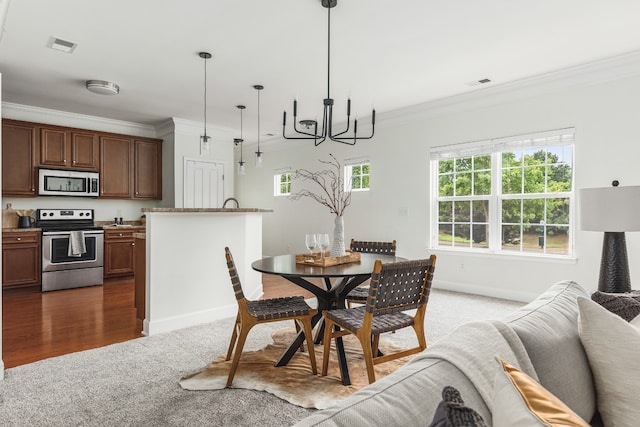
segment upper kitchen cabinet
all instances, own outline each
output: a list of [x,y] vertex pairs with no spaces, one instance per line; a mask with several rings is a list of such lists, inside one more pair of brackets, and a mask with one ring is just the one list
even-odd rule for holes
[[138,139],[134,141],[134,190],[133,199],[162,199],[162,148],[161,141],[155,140],[142,140]]
[[100,198],[106,198],[127,199],[133,197],[133,174],[134,170],[133,163],[134,156],[132,139],[122,137],[102,136],[100,138]]
[[39,165],[46,167],[54,167],[70,169],[91,170],[99,170],[99,144],[97,135],[93,132],[57,127],[40,127],[40,148]]
[[133,139],[115,136],[101,136],[100,140],[101,176],[101,190],[100,197],[122,199],[130,198],[137,199],[153,200],[162,198],[162,140],[141,138]]
[[6,119],[2,119],[2,196],[36,197],[36,174],[35,172],[37,139],[37,126],[32,123],[22,122]]

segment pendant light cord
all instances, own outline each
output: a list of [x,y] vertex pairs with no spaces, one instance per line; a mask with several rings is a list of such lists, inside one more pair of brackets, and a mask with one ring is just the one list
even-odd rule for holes
[[206,141],[207,133],[206,133],[207,111],[207,59],[205,56],[204,61],[204,131],[205,143]]
[[327,47],[328,45],[327,54],[327,99],[331,98],[330,97],[330,61],[331,39],[331,34],[330,30],[331,26],[330,21],[330,16],[331,6],[329,6],[328,8],[327,6],[328,15],[327,24],[328,22],[327,29],[328,27],[327,34]]

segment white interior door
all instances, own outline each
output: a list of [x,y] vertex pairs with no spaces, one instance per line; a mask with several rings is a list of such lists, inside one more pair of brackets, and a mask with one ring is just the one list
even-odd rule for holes
[[224,164],[215,162],[192,159],[185,159],[184,170],[185,170],[184,189],[184,208],[218,208],[222,207],[224,196]]

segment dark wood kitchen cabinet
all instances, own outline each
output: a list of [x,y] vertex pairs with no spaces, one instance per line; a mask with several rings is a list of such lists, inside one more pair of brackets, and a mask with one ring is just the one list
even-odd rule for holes
[[97,134],[90,131],[75,130],[59,127],[40,127],[40,142],[39,146],[40,150],[39,162],[40,166],[47,167],[86,170],[99,170],[99,143]]
[[41,283],[41,235],[40,231],[3,231],[2,236],[2,288],[6,289],[31,286],[39,286]]
[[105,228],[104,241],[104,278],[131,276],[135,275],[135,241],[133,234],[141,230],[137,228],[129,228],[125,229],[121,228],[109,229]]
[[162,148],[161,141],[155,140],[142,140],[138,139],[134,141],[134,190],[133,199],[162,199]]
[[2,119],[2,196],[36,197],[36,150],[38,139],[37,128],[36,124],[25,122],[15,121],[7,119]]
[[162,149],[161,140],[151,139],[133,139],[113,137],[100,137],[101,171],[101,190],[100,197],[120,199],[142,199],[153,200],[162,198]]
[[100,198],[128,199],[133,197],[133,175],[134,170],[133,163],[134,157],[132,139],[121,137],[102,136],[100,139],[100,153],[101,165],[100,169],[101,173],[100,180]]

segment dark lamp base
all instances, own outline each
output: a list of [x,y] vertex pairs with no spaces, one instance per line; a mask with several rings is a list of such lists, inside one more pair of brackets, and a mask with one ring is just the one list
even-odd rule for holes
[[598,287],[598,291],[613,293],[623,293],[631,291],[631,286],[626,246],[626,241],[624,232],[605,232],[603,242],[603,246]]

